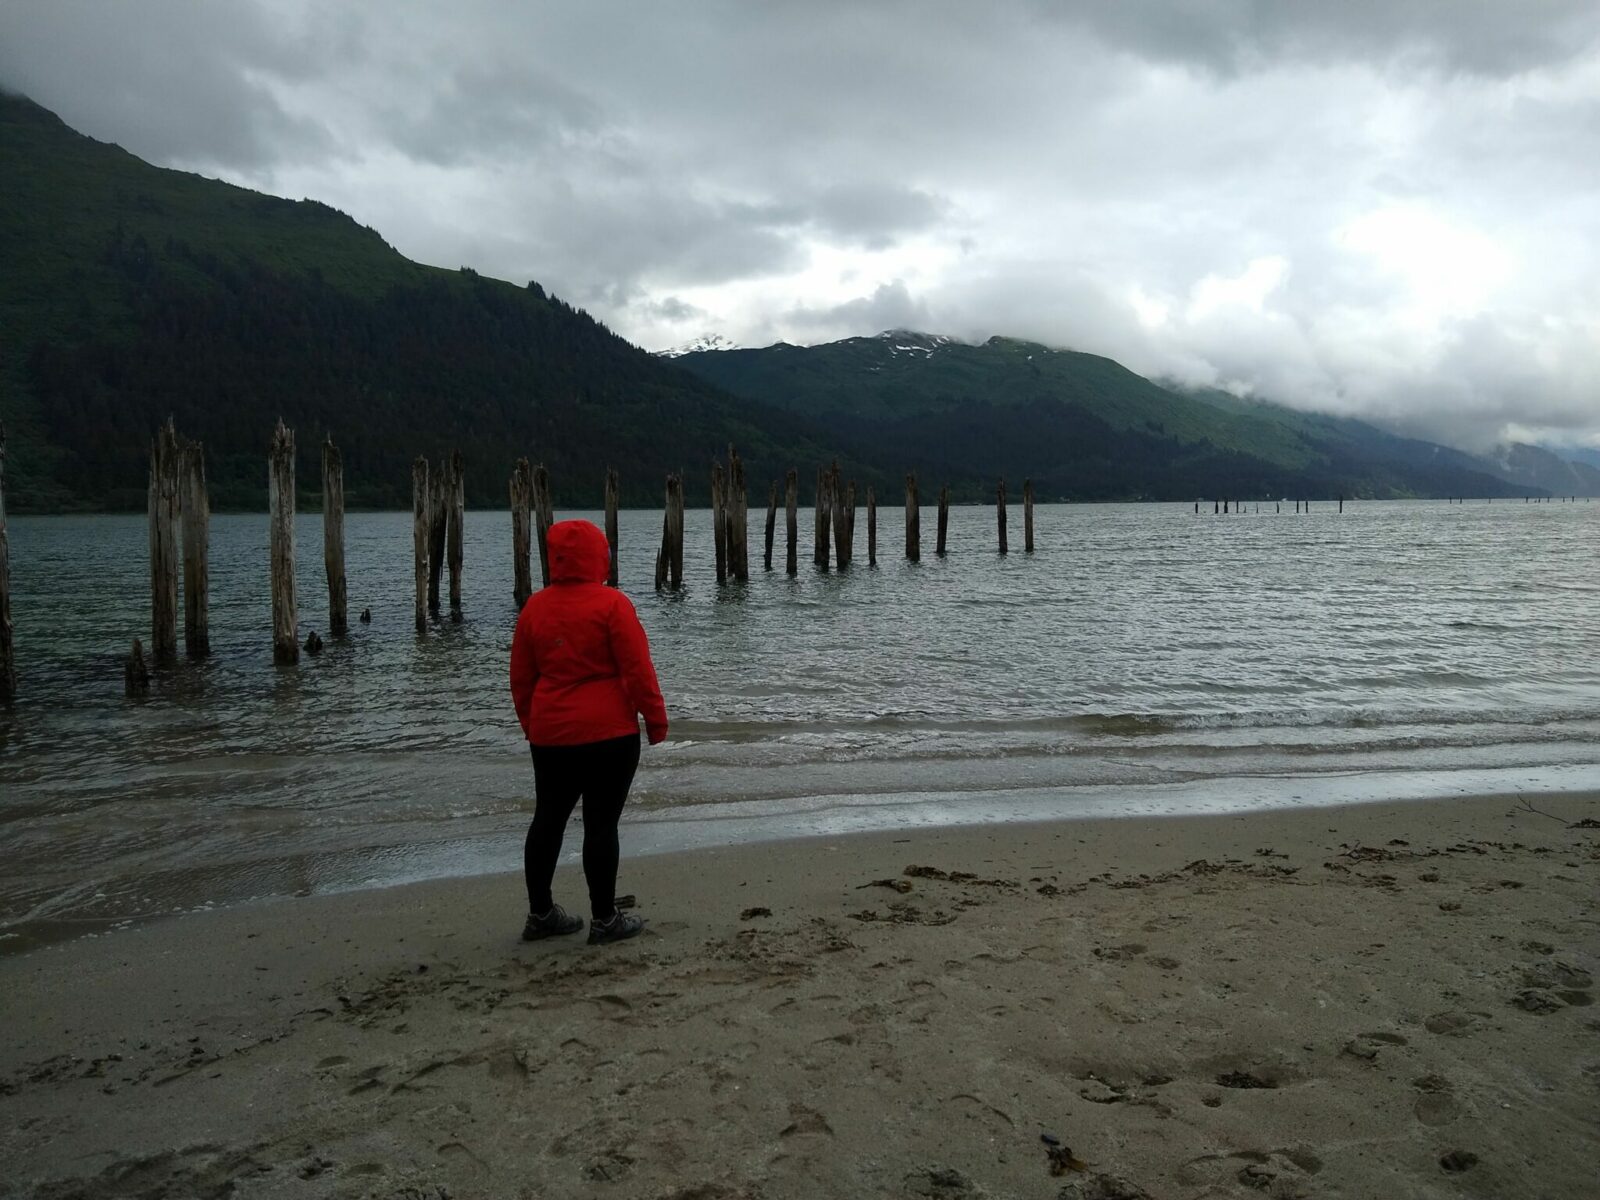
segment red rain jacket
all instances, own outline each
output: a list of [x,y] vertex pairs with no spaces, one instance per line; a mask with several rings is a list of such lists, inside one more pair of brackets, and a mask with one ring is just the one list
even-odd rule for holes
[[547,535],[551,584],[529,597],[519,616],[512,644],[509,681],[517,714],[528,741],[538,745],[573,745],[638,734],[638,716],[643,715],[650,744],[660,743],[667,735],[668,719],[645,633],[630,600],[619,590],[606,586],[611,551],[604,534],[589,521],[569,520],[552,524]]

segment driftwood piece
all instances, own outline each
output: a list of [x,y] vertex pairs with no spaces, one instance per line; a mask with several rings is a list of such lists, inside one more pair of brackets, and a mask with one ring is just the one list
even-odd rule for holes
[[269,495],[274,661],[281,664],[293,664],[299,661],[295,577],[295,447],[293,431],[285,427],[280,417],[274,432],[269,459]]
[[949,488],[947,483],[940,487],[938,503],[936,539],[936,554],[941,557],[945,556],[947,549],[947,539],[949,515]]
[[798,534],[797,521],[798,486],[796,469],[792,468],[786,471],[785,484],[786,539],[786,572],[791,578],[797,575]]
[[4,471],[6,459],[6,439],[4,426],[0,423],[0,703],[10,704],[18,693],[10,593],[9,552],[4,489]]
[[460,450],[452,450],[449,460],[450,481],[447,499],[448,508],[447,525],[447,557],[449,572],[449,599],[452,622],[459,623],[463,619],[462,606],[462,573],[464,562],[464,463]]
[[775,536],[778,486],[774,479],[769,486],[769,502],[766,517],[764,547],[764,569],[768,571],[772,570],[772,558]]
[[920,510],[919,506],[917,477],[915,472],[908,472],[905,477],[905,522],[906,556],[910,562],[920,562]]
[[1007,555],[1008,548],[1006,498],[1005,478],[1001,477],[998,482],[996,504],[998,532],[998,550],[1001,555]]
[[526,457],[518,459],[510,478],[509,495],[512,524],[514,581],[514,599],[519,610],[532,593],[531,576],[531,538],[532,470]]
[[177,659],[177,616],[179,559],[178,536],[178,446],[174,427],[170,418],[152,440],[147,503],[152,605],[151,659],[157,669],[174,666]]
[[344,546],[344,492],[341,454],[330,438],[326,438],[322,451],[323,522],[324,532],[324,562],[329,594],[329,636],[344,637],[348,630],[348,601]]
[[427,600],[429,573],[430,523],[430,492],[429,465],[425,457],[419,455],[413,462],[412,475],[413,505],[414,599],[415,630],[420,636],[427,632]]
[[130,655],[124,665],[125,697],[130,698],[142,698],[148,694],[151,678],[145,659],[141,641],[137,637],[133,639]]
[[1024,527],[1024,547],[1025,553],[1034,553],[1034,489],[1030,478],[1025,478],[1023,489]]
[[608,569],[608,584],[613,587],[618,586],[619,554],[619,532],[618,517],[619,495],[619,476],[615,468],[608,468],[605,481],[605,531],[610,551],[610,559]]
[[548,586],[550,582],[550,572],[548,542],[548,531],[554,520],[554,513],[549,474],[547,469],[542,463],[534,466],[532,489],[534,524],[538,545],[543,586]]

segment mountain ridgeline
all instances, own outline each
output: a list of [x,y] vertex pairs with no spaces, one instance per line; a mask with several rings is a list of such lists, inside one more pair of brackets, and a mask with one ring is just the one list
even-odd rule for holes
[[683,469],[690,504],[707,503],[710,461],[733,442],[741,449],[754,506],[788,466],[798,466],[806,499],[815,466],[836,458],[847,475],[893,499],[906,469],[968,501],[992,496],[996,478],[1033,478],[1040,498],[1073,500],[1544,494],[1530,465],[1516,484],[1492,463],[1354,423],[1155,384],[1106,359],[998,337],[980,345],[900,332],[806,348],[704,351],[670,360],[644,352],[541,288],[415,264],[347,216],[314,201],[290,201],[145,163],[117,147],[85,138],[30,101],[0,94],[0,415],[8,430],[7,503],[13,512],[143,507],[150,435],[171,414],[182,432],[205,443],[214,505],[258,510],[266,503],[266,442],[279,415],[297,431],[299,485],[305,503],[316,502],[321,440],[340,444],[351,506],[408,507],[412,458],[463,451],[469,504],[502,507],[512,462],[523,454],[548,465],[558,506],[598,506],[606,466],[619,468],[625,504],[659,505],[665,472]]

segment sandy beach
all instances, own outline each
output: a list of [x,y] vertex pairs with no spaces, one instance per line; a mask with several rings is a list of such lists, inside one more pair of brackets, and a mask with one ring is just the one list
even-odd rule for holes
[[[520,942],[521,879],[503,876],[285,901],[188,916],[0,959],[0,1197],[672,1197],[684,1200],[833,1196],[974,1197],[1585,1197],[1600,1194],[1600,1010],[1591,1006],[1600,952],[1600,806],[1594,795],[1458,799],[1217,817],[990,826],[746,846],[624,860],[620,885],[651,923],[646,936],[621,946]],[[556,896],[580,908],[581,877],[562,867]]]

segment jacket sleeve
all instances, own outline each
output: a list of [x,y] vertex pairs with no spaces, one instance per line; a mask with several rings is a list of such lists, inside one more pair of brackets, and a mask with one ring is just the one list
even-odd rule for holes
[[614,602],[608,615],[609,636],[613,655],[618,665],[624,686],[635,708],[644,718],[648,740],[653,745],[665,739],[668,729],[667,712],[649,650],[647,637],[631,602],[624,594],[613,593]]
[[534,692],[539,675],[535,656],[530,602],[523,607],[513,637],[510,664],[510,687],[515,710],[525,735],[531,739],[531,723]]

